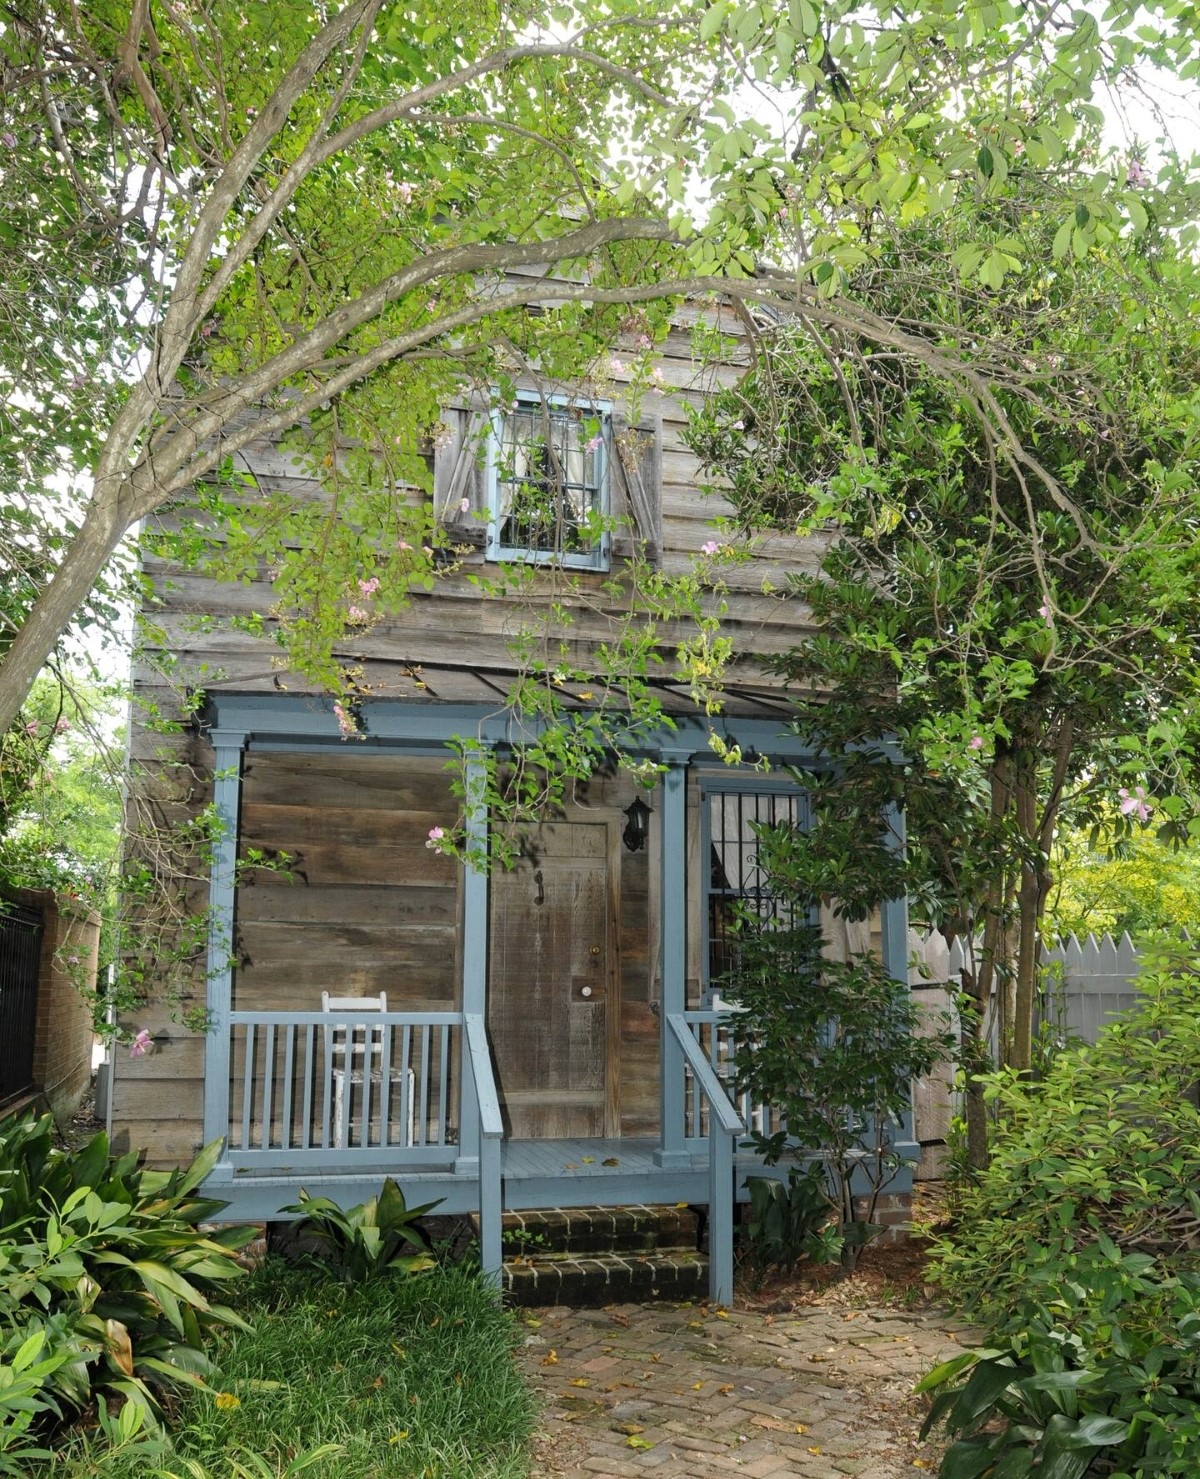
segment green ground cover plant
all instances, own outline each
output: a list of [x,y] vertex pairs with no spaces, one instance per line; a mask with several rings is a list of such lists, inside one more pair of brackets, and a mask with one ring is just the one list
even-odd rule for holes
[[233,1256],[254,1233],[248,1228],[209,1229],[204,1226],[225,1204],[196,1194],[220,1148],[212,1144],[189,1167],[166,1173],[144,1169],[135,1153],[115,1157],[103,1132],[72,1152],[54,1145],[51,1117],[25,1115],[0,1122],[0,1471],[18,1472],[37,1449],[35,1436],[101,1402],[132,1403],[153,1428],[174,1391],[209,1374],[207,1346],[215,1329],[242,1323],[223,1298],[243,1272]]
[[1200,1473],[1200,1114],[1196,1092],[1200,1045],[1200,972],[1189,944],[1147,949],[1138,1005],[1106,1029],[1095,1046],[1066,1049],[1051,1061],[1040,1083],[1006,1072],[988,1077],[985,1092],[997,1115],[990,1166],[961,1190],[957,1225],[935,1247],[930,1276],[990,1337],[990,1347],[937,1368],[922,1385],[935,1394],[930,1425],[944,1422],[954,1440],[941,1470],[944,1479],[1013,1479],[1034,1472],[1042,1479],[1081,1479],[1092,1474],[1134,1479]]
[[243,1473],[253,1479],[303,1471],[311,1479],[398,1479],[429,1474],[441,1479],[522,1479],[527,1472],[525,1445],[534,1420],[534,1401],[510,1356],[518,1338],[515,1321],[497,1306],[492,1290],[474,1272],[451,1266],[414,1279],[384,1275],[359,1285],[348,1285],[331,1273],[269,1259],[251,1276],[238,1304],[249,1328],[231,1331],[222,1339],[210,1391],[189,1391],[177,1414],[172,1454],[149,1461],[136,1445],[105,1452],[92,1437],[81,1437],[38,1471],[38,1479],[166,1479],[226,1479]]

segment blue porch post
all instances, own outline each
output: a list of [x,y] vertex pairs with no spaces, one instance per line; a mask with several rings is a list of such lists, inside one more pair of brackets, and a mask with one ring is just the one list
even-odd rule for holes
[[[907,992],[909,988],[907,898],[903,896],[884,902],[881,909],[881,949],[883,965],[887,971]],[[889,848],[902,854],[906,845],[906,820],[904,810],[894,802],[885,807],[884,820]],[[900,1155],[910,1161],[918,1158],[920,1149],[915,1139],[914,1117],[911,1103],[898,1134],[895,1148]],[[906,1168],[898,1177],[892,1188],[898,1192],[911,1189],[910,1173]]]
[[204,1143],[229,1137],[229,1097],[231,1052],[230,1019],[232,992],[233,937],[242,765],[245,734],[217,729],[210,735],[214,751],[214,786],[213,803],[218,825],[213,847],[210,878],[206,1008],[208,1016],[208,1033],[205,1049],[204,1112]]
[[[486,1022],[487,1000],[488,875],[485,869],[476,869],[468,863],[464,867],[462,1012],[476,1015]],[[460,1043],[460,1102],[459,1151],[454,1166],[455,1174],[475,1177],[480,1176],[480,1136],[479,1107],[464,1028]],[[468,761],[466,775],[466,827],[468,848],[486,857],[487,846],[487,809],[483,797],[485,778],[482,761]]]
[[661,858],[661,1021],[660,1144],[654,1155],[657,1164],[668,1169],[680,1169],[691,1165],[685,1144],[685,1081],[683,1053],[668,1024],[669,1015],[686,1011],[687,894],[686,885],[687,828],[686,805],[686,764],[691,752],[662,751],[662,760],[669,766],[662,779],[660,854]]

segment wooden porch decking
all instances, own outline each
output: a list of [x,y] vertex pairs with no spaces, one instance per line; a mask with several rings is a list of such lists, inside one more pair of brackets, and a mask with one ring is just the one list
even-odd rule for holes
[[[501,1147],[502,1208],[512,1211],[592,1205],[617,1206],[650,1203],[708,1203],[708,1145],[698,1145],[687,1167],[669,1170],[656,1163],[657,1137],[553,1140],[505,1140]],[[242,1169],[232,1176],[210,1178],[205,1190],[228,1201],[227,1218],[266,1221],[278,1219],[280,1206],[295,1202],[301,1185],[311,1193],[328,1195],[348,1206],[375,1194],[386,1175],[395,1178],[411,1204],[440,1199],[439,1214],[461,1214],[478,1210],[479,1189],[475,1176],[406,1166],[400,1150],[372,1165],[321,1171],[281,1167],[254,1171]],[[773,1174],[751,1151],[737,1151],[734,1163],[738,1194],[743,1195],[746,1175]]]

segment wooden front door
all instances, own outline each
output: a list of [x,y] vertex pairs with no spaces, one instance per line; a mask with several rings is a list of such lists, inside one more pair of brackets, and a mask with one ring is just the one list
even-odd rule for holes
[[511,870],[492,874],[491,965],[489,980],[489,1029],[506,1130],[512,1138],[578,1138],[618,1133],[617,1058],[609,1039],[620,1021],[614,965],[610,855],[616,840],[605,823],[558,823],[540,827],[531,854]]

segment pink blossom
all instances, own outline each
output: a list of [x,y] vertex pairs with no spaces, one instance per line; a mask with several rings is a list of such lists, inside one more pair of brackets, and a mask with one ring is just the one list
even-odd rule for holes
[[608,369],[610,374],[615,376],[624,375],[626,372],[626,366],[618,357],[610,357],[608,364]]
[[715,555],[720,551],[720,547],[719,543],[713,540],[709,540],[702,545],[700,551],[702,554],[710,556]]
[[354,719],[340,702],[334,702],[333,710],[339,729],[343,739],[354,736],[357,732]]
[[16,148],[18,144],[18,140],[15,134],[7,130],[0,134],[0,143],[6,148],[11,150]]
[[1136,785],[1131,792],[1125,788],[1119,788],[1118,795],[1120,799],[1119,810],[1122,815],[1131,815],[1136,816],[1138,820],[1144,823],[1148,821],[1151,808],[1144,788]]
[[982,737],[978,735],[974,735],[969,742],[968,747],[969,750],[978,752],[984,748],[984,741]]
[[353,622],[366,622],[369,618],[369,613],[361,607],[356,605],[349,605],[347,612],[348,619]]
[[651,371],[650,378],[651,383],[658,388],[665,388],[665,381],[661,369],[656,367]]
[[471,506],[470,499],[465,497],[460,500],[459,511],[465,514],[470,512]]
[[426,544],[422,546],[422,551],[427,557],[432,558],[434,554],[433,546]]
[[426,845],[428,848],[435,849],[439,848],[445,836],[445,830],[440,826],[435,826],[429,830]]
[[60,715],[56,721],[54,728],[56,733],[63,733],[69,731],[71,727],[71,721],[64,715]]
[[403,203],[407,205],[411,201],[415,188],[412,182],[402,181],[395,184],[394,188]]
[[365,597],[370,597],[379,589],[380,581],[376,576],[368,580],[360,580],[358,583],[360,593]]
[[411,552],[413,548],[411,544],[401,539],[398,543],[398,549],[403,552]]
[[35,719],[28,722],[24,727],[25,733],[31,736],[37,736],[40,730],[40,721]]
[[584,449],[585,453],[595,452],[603,443],[603,434],[598,432],[586,443]]
[[67,957],[67,963],[72,966],[78,966],[80,963],[80,956],[74,953]]
[[1044,602],[1038,609],[1038,613],[1047,624],[1052,624],[1053,618],[1053,612],[1048,602]]
[[138,1031],[129,1048],[129,1057],[134,1058],[145,1056],[151,1049],[153,1045],[152,1035],[148,1029],[143,1028]]
[[1150,178],[1141,161],[1135,156],[1130,159],[1126,174],[1126,185],[1135,188],[1141,188],[1149,184]]
[[649,350],[652,346],[652,341],[649,335],[645,333],[640,333],[634,337],[634,346],[640,350]]

